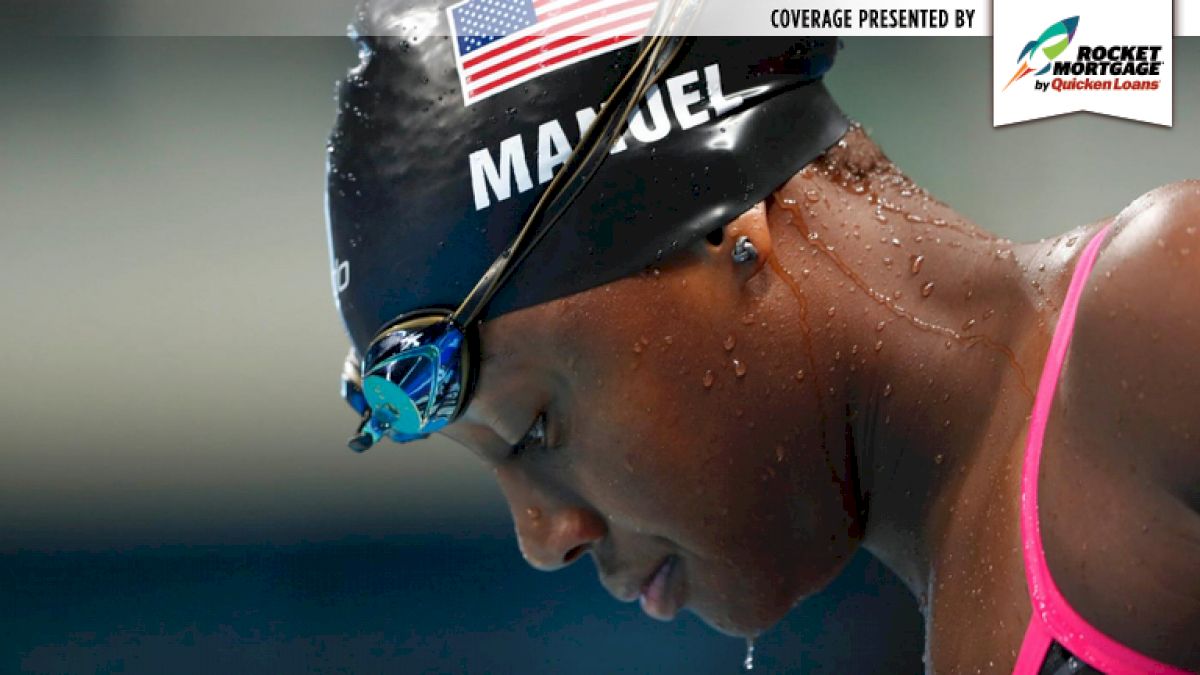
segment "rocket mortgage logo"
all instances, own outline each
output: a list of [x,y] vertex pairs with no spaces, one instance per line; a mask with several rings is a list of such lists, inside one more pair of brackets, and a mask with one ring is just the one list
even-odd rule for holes
[[1126,91],[1156,90],[1160,87],[1163,49],[1161,45],[1099,45],[1077,44],[1074,60],[1062,58],[1075,40],[1080,16],[1073,16],[1059,21],[1046,28],[1038,38],[1027,43],[1018,56],[1018,69],[1001,91],[1005,91],[1032,73],[1034,91],[1049,92],[1092,90]]
[[1140,0],[1134,11],[1125,3],[1102,3],[1091,0],[1006,0],[993,3],[992,82],[993,125],[1000,126],[1078,112],[1088,112],[1168,126],[1172,120],[1172,52],[1173,0]]

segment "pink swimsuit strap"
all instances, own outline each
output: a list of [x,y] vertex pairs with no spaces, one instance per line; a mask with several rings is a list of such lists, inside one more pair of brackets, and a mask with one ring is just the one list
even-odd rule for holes
[[1025,571],[1033,612],[1014,671],[1015,675],[1038,674],[1053,640],[1089,666],[1111,675],[1142,674],[1187,675],[1187,671],[1154,660],[1117,642],[1091,625],[1072,608],[1052,579],[1046,561],[1041,537],[1038,510],[1038,477],[1045,433],[1057,385],[1071,340],[1078,306],[1087,280],[1111,225],[1106,225],[1088,242],[1077,263],[1062,307],[1040,379],[1031,416],[1021,480],[1021,534]]

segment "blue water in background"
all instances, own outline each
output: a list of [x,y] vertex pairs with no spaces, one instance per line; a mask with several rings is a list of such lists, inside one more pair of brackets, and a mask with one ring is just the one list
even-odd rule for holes
[[[642,616],[636,604],[616,603],[601,588],[589,561],[551,575],[526,567],[511,537],[461,537],[423,535],[377,540],[289,546],[172,547],[97,553],[14,552],[0,557],[0,671],[166,673],[262,672],[539,673],[738,673],[746,649],[743,641],[718,635],[689,613],[666,625]],[[864,673],[913,673],[921,671],[922,628],[914,603],[896,579],[875,560],[862,553],[830,588],[800,605],[782,624],[758,640],[755,672]]]

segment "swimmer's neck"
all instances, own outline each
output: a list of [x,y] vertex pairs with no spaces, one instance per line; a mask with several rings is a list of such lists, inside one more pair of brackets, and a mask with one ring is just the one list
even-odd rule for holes
[[[1023,430],[1061,292],[1059,283],[1069,268],[1069,251],[1043,256],[1050,244],[1019,245],[991,235],[927,194],[899,172],[861,131],[854,128],[843,143],[796,177],[780,195],[792,221],[774,227],[780,262],[804,285],[808,326],[819,387],[830,394],[823,403],[831,433],[841,424],[855,460],[866,514],[862,544],[898,574],[918,599],[928,597],[932,571],[965,517],[959,510],[1006,498],[1007,479],[1016,480],[1020,462],[1013,450]],[[997,507],[995,513],[1017,527],[1016,499]]]

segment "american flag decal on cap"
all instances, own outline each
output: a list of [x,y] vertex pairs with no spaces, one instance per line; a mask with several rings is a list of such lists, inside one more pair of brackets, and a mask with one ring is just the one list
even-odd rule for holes
[[655,12],[657,0],[465,0],[448,8],[449,22],[453,31],[457,68],[466,106],[557,69],[636,42],[641,39]]

